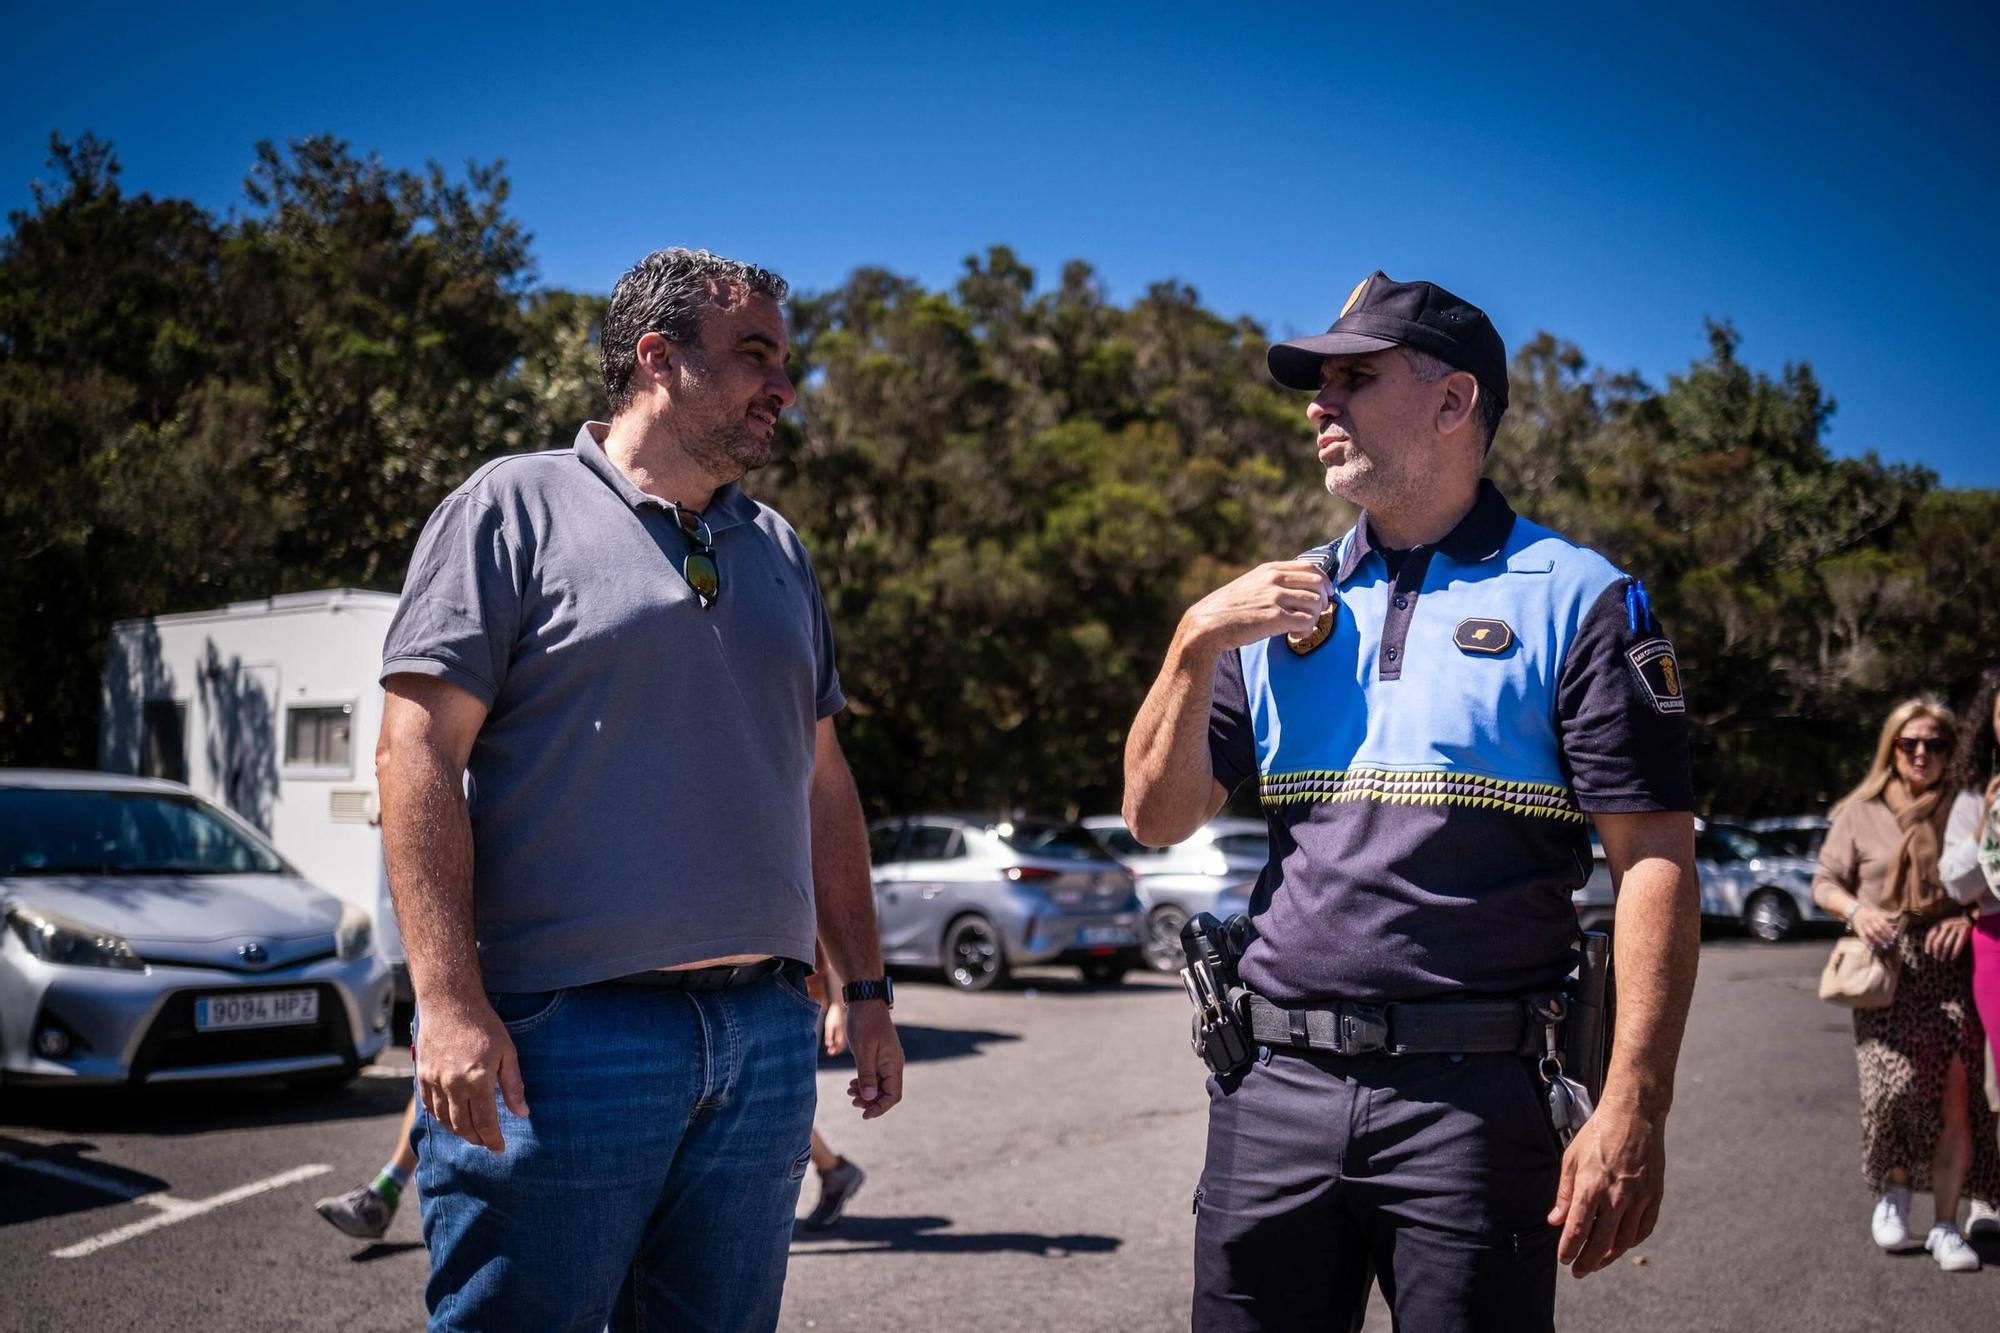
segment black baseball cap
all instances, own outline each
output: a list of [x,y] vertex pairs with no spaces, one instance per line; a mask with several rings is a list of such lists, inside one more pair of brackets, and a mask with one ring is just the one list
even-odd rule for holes
[[1472,374],[1503,409],[1509,397],[1505,345],[1484,311],[1430,282],[1397,282],[1378,270],[1354,287],[1336,320],[1325,333],[1274,344],[1266,354],[1271,377],[1288,388],[1316,391],[1321,387],[1321,364],[1327,356],[1367,353],[1395,346],[1409,346]]

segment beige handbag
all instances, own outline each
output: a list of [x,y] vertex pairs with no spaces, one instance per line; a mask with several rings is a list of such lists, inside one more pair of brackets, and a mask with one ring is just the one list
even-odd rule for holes
[[1878,953],[1861,938],[1849,935],[1838,941],[1822,973],[1819,984],[1819,996],[1822,1000],[1845,1007],[1864,1010],[1888,1008],[1893,1002],[1897,977],[1897,954]]

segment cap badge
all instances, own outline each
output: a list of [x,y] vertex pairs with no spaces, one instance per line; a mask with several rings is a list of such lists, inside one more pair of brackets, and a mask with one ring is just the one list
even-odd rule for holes
[[1507,651],[1514,644],[1514,633],[1504,621],[1484,618],[1470,618],[1461,622],[1454,633],[1454,644],[1468,654],[1498,655]]
[[1286,635],[1287,646],[1295,655],[1304,656],[1325,643],[1332,635],[1337,618],[1338,599],[1330,599],[1313,628],[1303,635]]
[[1340,311],[1340,316],[1344,317],[1357,303],[1368,285],[1369,279],[1365,278],[1360,282],[1356,284],[1347,298]]

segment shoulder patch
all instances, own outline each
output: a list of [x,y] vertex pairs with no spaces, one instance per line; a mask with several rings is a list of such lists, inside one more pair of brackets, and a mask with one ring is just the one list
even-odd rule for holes
[[1504,621],[1488,618],[1469,618],[1459,623],[1452,641],[1464,652],[1483,655],[1498,655],[1504,653],[1513,645],[1515,638],[1513,631]]
[[1676,714],[1685,712],[1685,700],[1680,670],[1674,648],[1665,637],[1653,637],[1633,645],[1625,654],[1647,692],[1655,710],[1663,714]]

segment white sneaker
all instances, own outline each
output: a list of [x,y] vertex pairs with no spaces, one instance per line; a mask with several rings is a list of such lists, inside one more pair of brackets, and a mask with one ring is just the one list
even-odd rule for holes
[[1969,1201],[1967,1223],[1964,1231],[1966,1235],[1972,1236],[1990,1233],[2000,1233],[2000,1210],[1990,1203],[1975,1199]]
[[1911,1241],[1908,1226],[1911,1191],[1908,1186],[1892,1186],[1887,1188],[1875,1207],[1871,1222],[1871,1230],[1875,1243],[1887,1252],[1909,1248]]
[[1945,1223],[1938,1223],[1931,1230],[1924,1245],[1944,1272],[1967,1272],[1978,1271],[1982,1265],[1979,1257],[1955,1226]]

